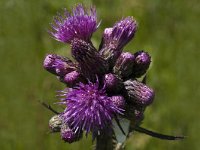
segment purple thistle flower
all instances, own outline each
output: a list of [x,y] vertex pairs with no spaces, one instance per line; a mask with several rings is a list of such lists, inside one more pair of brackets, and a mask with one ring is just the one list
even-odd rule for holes
[[128,18],[123,19],[115,24],[113,28],[106,28],[104,32],[101,44],[99,50],[100,48],[100,54],[110,63],[111,67],[112,68],[116,60],[119,56],[120,55],[123,48],[134,36],[137,29],[137,24],[135,20],[131,17],[126,17]]
[[48,54],[45,58],[44,62],[43,63],[44,68],[48,71],[54,74],[59,76],[63,76],[68,73],[75,70],[76,69],[75,65],[72,61],[67,58],[60,56],[59,56],[55,54]]
[[58,41],[65,43],[71,43],[71,42],[74,38],[78,38],[86,41],[89,42],[93,33],[94,32],[95,32],[98,27],[97,21],[96,10],[94,7],[91,7],[89,12],[87,12],[83,6],[84,5],[78,4],[73,10],[71,14],[66,10],[64,10],[64,15],[60,15],[60,13],[56,18],[55,16],[54,22],[52,25],[52,31],[50,31],[50,33],[53,37],[55,39]]
[[112,118],[113,118],[115,114],[122,113],[123,110],[115,105],[106,94],[104,89],[100,89],[98,81],[96,83],[92,83],[90,82],[87,84],[80,83],[79,86],[78,86],[74,88],[70,88],[68,92],[65,94],[66,98],[60,103],[66,104],[67,106],[66,110],[60,115],[63,119],[69,126],[74,132],[78,133],[82,131],[83,130],[85,130],[87,135],[90,131],[92,132],[94,137],[95,137],[104,131],[110,129],[112,124]]
[[139,77],[145,74],[149,67],[151,62],[151,58],[150,56],[147,52],[141,51],[139,51],[134,54],[135,58],[135,61],[132,72],[133,72],[132,76],[137,77]]
[[[132,18],[134,17],[128,17],[124,19],[123,19],[115,24],[113,28],[110,40],[111,40],[115,43],[112,44],[116,44],[116,48],[118,49],[122,49],[134,36],[137,29],[137,25],[136,21]],[[110,45],[111,44],[110,41],[108,41]]]
[[102,48],[105,47],[110,47],[110,46],[116,49],[117,49],[121,50],[134,36],[137,29],[137,24],[133,17],[128,17],[126,18],[125,18],[116,23],[115,24],[112,28],[106,28],[104,32],[102,44]]

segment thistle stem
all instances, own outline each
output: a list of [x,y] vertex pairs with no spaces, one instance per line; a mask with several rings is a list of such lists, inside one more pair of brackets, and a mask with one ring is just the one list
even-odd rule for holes
[[112,134],[110,134],[106,133],[108,134],[104,133],[102,134],[98,136],[97,135],[96,141],[95,150],[113,150],[114,148],[113,143]]

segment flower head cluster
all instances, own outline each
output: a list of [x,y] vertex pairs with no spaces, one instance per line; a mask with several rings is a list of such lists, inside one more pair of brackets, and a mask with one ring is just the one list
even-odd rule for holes
[[57,16],[52,27],[51,35],[58,41],[70,44],[72,56],[75,60],[75,62],[73,62],[67,58],[52,54],[47,55],[44,61],[44,68],[48,71],[58,76],[61,82],[66,84],[67,88],[59,93],[61,97],[60,105],[62,103],[65,107],[64,111],[51,119],[49,125],[52,131],[55,132],[60,131],[62,139],[70,143],[79,140],[83,132],[92,133],[94,138],[103,133],[112,133],[112,120],[119,116],[138,124],[142,121],[145,108],[153,102],[154,96],[154,91],[138,79],[145,74],[151,62],[151,58],[147,52],[141,51],[132,54],[128,52],[123,52],[124,47],[135,35],[137,28],[137,22],[131,17],[125,18],[115,23],[113,27],[105,29],[99,49],[96,49],[91,42],[91,36],[98,26],[97,22],[96,11],[92,6],[88,12],[82,5],[78,5],[73,9],[72,14],[65,10],[64,15]]

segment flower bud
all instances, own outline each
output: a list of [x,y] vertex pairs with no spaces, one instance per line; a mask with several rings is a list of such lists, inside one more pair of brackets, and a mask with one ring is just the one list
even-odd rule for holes
[[118,77],[115,75],[111,73],[107,74],[105,74],[104,79],[104,83],[105,89],[109,92],[116,93],[120,91],[122,89],[123,85],[122,80]]
[[61,133],[60,131],[62,140],[66,141],[64,142],[72,143],[79,140],[81,138],[82,134],[81,132],[80,134],[73,132],[75,131],[71,131],[73,130],[71,129],[65,124],[64,123],[61,127]]
[[49,121],[49,127],[52,132],[60,132],[61,127],[62,123],[62,120],[59,115],[56,115],[52,117]]
[[137,28],[137,23],[134,19],[133,17],[127,17],[123,19],[116,23],[113,28],[111,36],[112,38],[117,44],[118,49],[122,49],[134,36],[136,32]]
[[137,28],[137,24],[135,20],[131,17],[126,17],[128,18],[125,18],[116,23],[112,28],[106,28],[104,32],[101,44],[99,48],[100,52],[99,50],[100,53],[103,57],[109,64],[109,68],[111,69],[114,65],[117,59],[120,55],[124,46],[134,37]]
[[101,75],[105,74],[108,70],[108,67],[106,61],[102,58],[98,52],[91,43],[88,43],[82,40],[78,39],[74,39],[71,44],[72,52],[72,56],[78,61],[80,69],[80,73],[84,75],[84,77],[91,79],[96,79],[96,75]]
[[117,59],[120,55],[122,51],[122,50],[117,48],[116,44],[113,44],[115,43],[111,41],[115,41],[111,38],[111,36],[113,29],[114,28],[106,28],[104,31],[102,40],[99,48],[100,50],[99,52],[102,56],[108,63],[109,64],[109,68],[112,69]]
[[121,53],[121,54],[117,60],[115,65],[113,69],[113,72],[118,75],[118,76],[122,78],[126,78],[130,76],[132,74],[132,70],[134,63],[135,58],[134,55],[130,54],[132,53],[126,52],[125,52]]
[[153,89],[152,89],[148,87],[144,84],[136,80],[128,80],[124,82],[125,89],[127,90],[127,93],[131,101],[142,106],[146,106],[151,104],[153,101],[154,97],[154,93]]
[[70,87],[71,87],[82,81],[83,81],[83,77],[81,75],[78,71],[73,71],[65,75],[62,81],[68,85]]
[[149,54],[148,53],[143,51],[138,51],[140,52],[137,52],[133,55],[135,55],[135,63],[133,67],[133,71],[132,69],[133,74],[131,74],[135,77],[139,77],[145,74],[147,70],[148,69],[151,62],[151,58]]
[[44,68],[48,71],[54,74],[59,76],[63,76],[68,73],[75,70],[75,66],[72,61],[67,58],[60,56],[59,56],[55,54],[50,54],[46,56],[43,63]]
[[117,96],[113,96],[110,98],[114,105],[121,109],[124,109],[125,105],[125,100],[123,96],[119,95]]
[[[101,42],[99,47],[100,51],[103,47],[108,47],[109,43],[110,42],[108,42],[110,37],[112,33],[113,28],[105,28]],[[107,46],[107,44],[108,44],[108,45]]]

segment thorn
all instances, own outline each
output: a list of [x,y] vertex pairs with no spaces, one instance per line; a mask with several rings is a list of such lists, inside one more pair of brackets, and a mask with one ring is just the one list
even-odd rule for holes
[[42,101],[39,101],[43,106],[51,111],[56,114],[61,114],[55,110],[49,105]]
[[134,130],[148,135],[153,137],[165,140],[180,140],[185,138],[185,136],[174,136],[166,135],[154,132],[155,131],[151,131],[141,127],[137,126],[134,128]]

